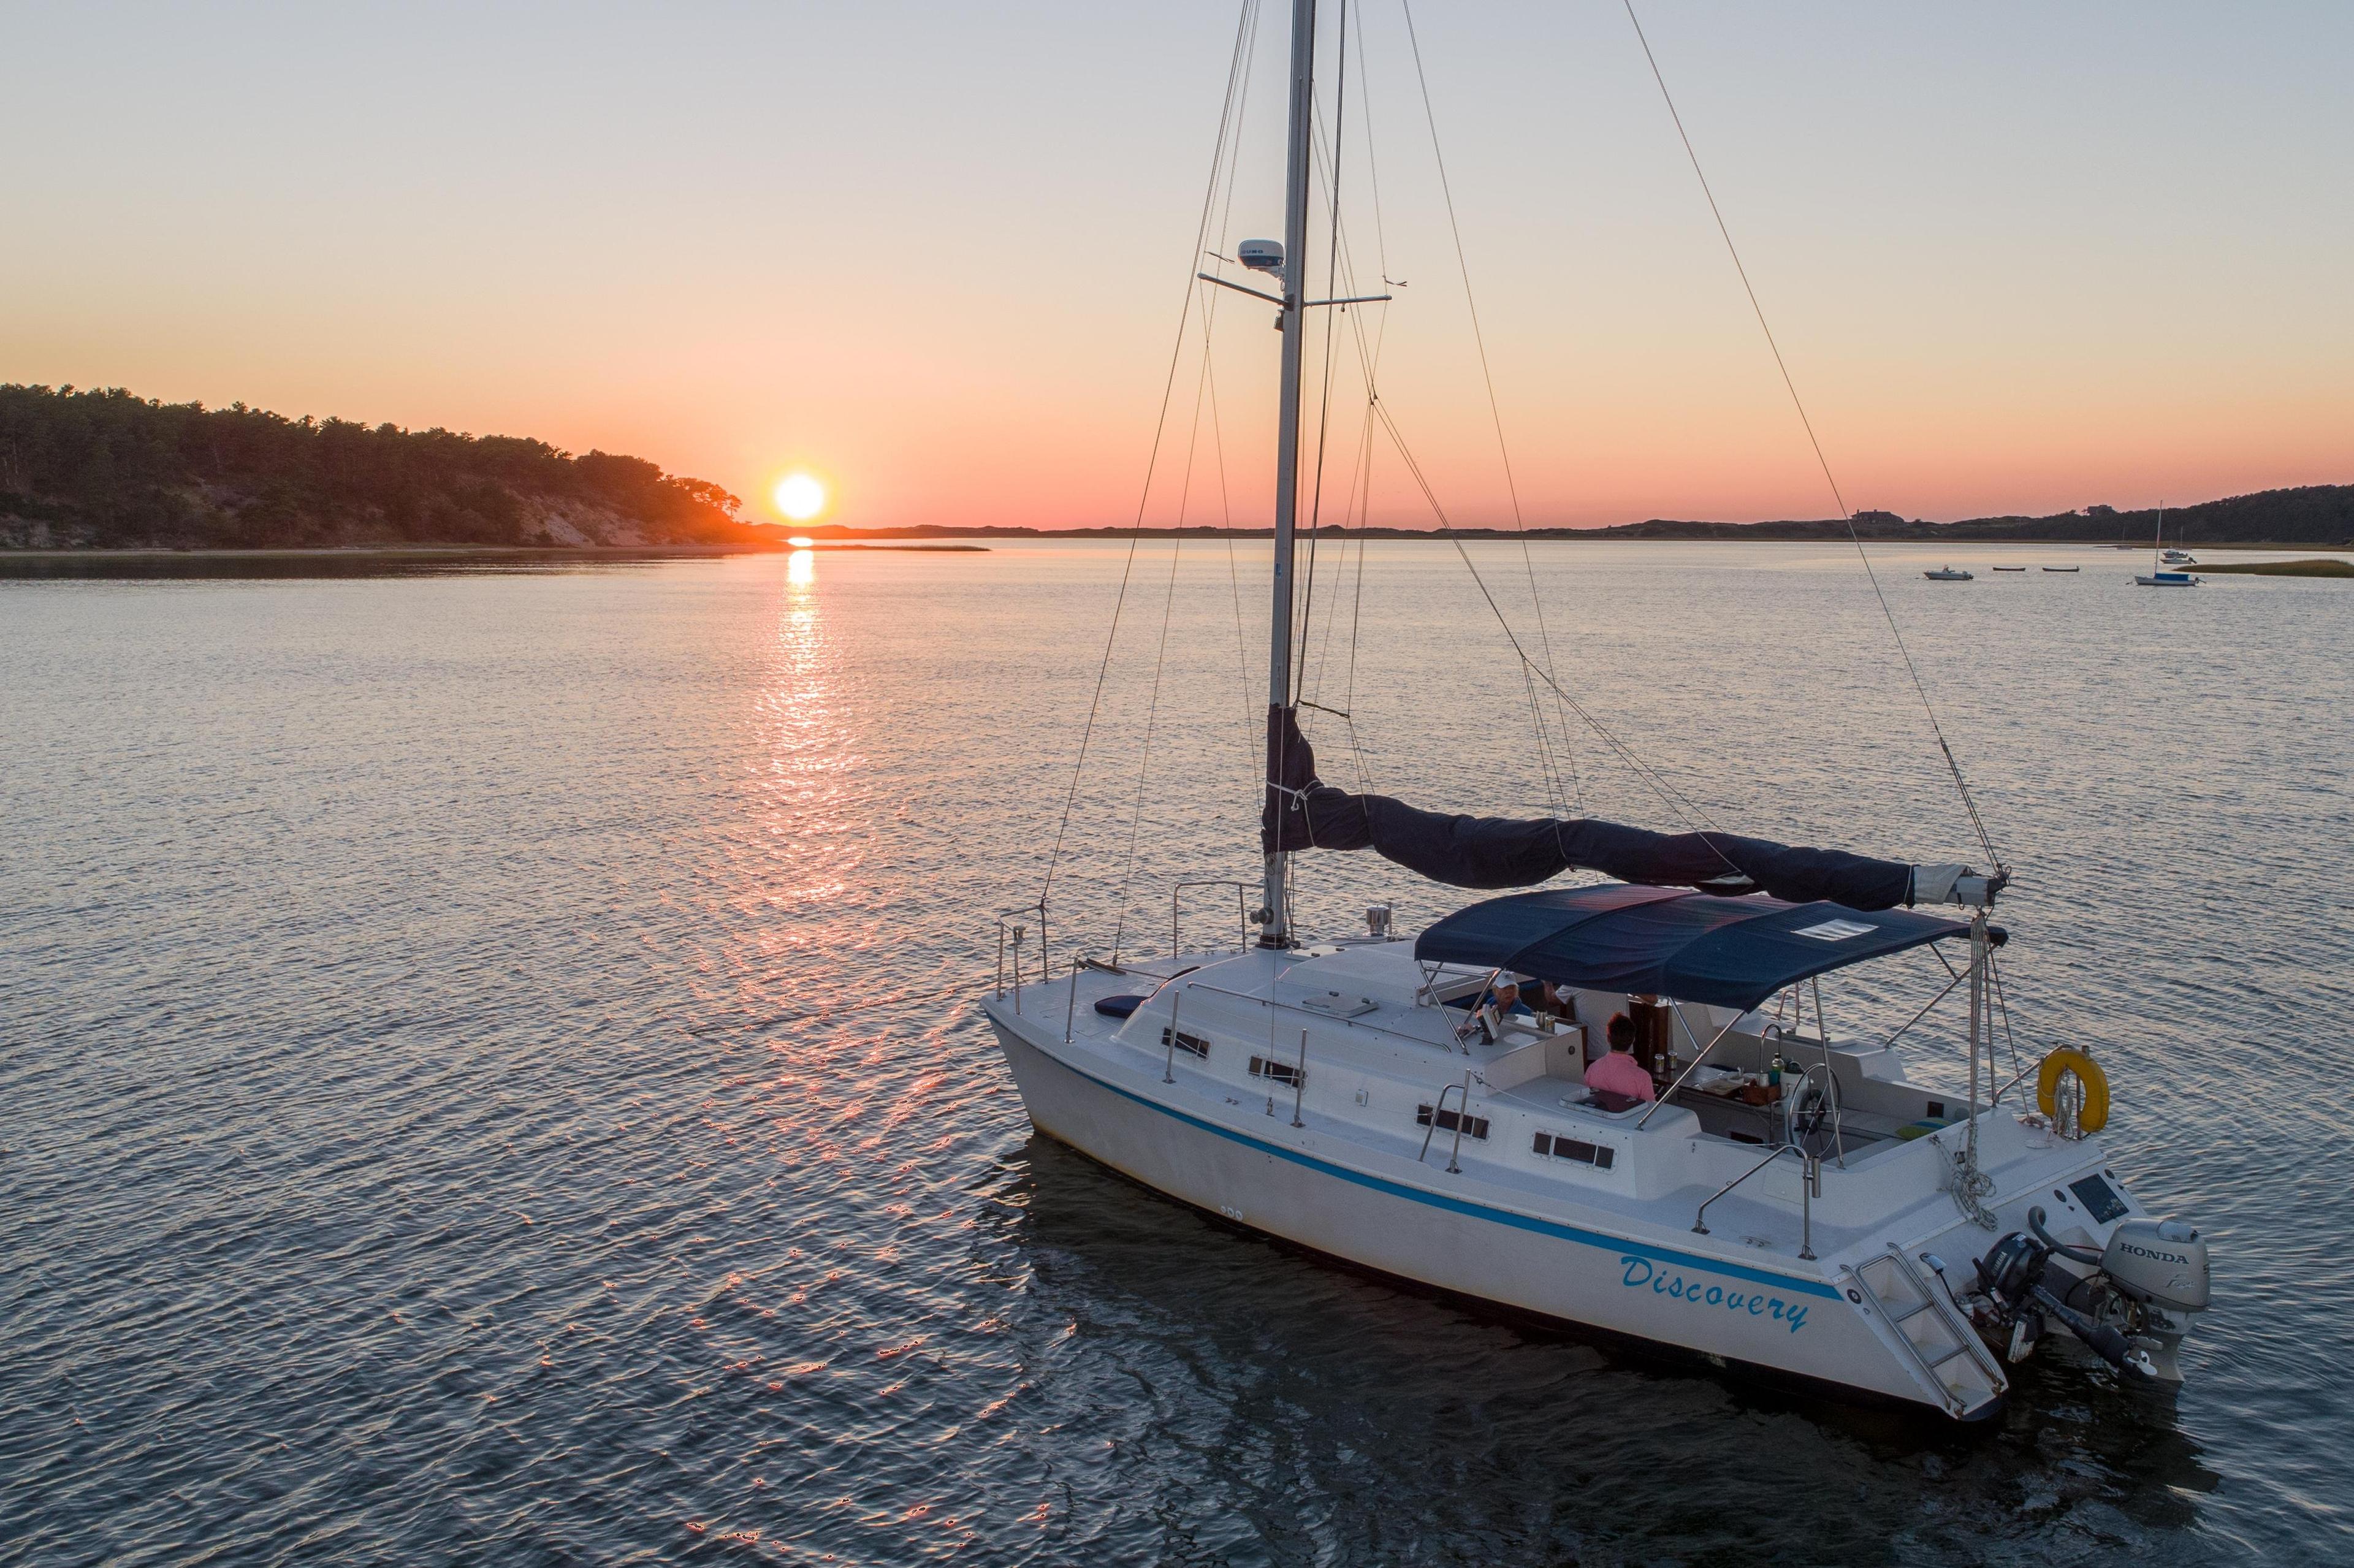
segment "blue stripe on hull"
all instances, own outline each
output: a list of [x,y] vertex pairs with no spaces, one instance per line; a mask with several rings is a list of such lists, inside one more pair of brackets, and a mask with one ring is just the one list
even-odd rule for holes
[[1025,1042],[1022,1043],[1056,1065],[1118,1096],[1200,1129],[1317,1171],[1389,1195],[1401,1197],[1448,1212],[1614,1253],[1716,1274],[1797,1294],[1840,1300],[1839,1290],[1819,1280],[1756,1269],[1540,1219],[1434,1193],[1399,1182],[1363,1173],[1218,1125],[1117,1086]]

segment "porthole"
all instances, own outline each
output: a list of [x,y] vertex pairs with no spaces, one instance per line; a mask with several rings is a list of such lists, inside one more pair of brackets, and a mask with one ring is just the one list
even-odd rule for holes
[[1432,1106],[1426,1104],[1417,1107],[1416,1122],[1418,1126],[1431,1126],[1434,1120],[1439,1129],[1453,1132],[1460,1126],[1465,1136],[1483,1140],[1489,1137],[1490,1128],[1490,1118],[1475,1116],[1464,1119],[1453,1109],[1435,1109]]
[[1615,1160],[1615,1150],[1612,1147],[1541,1131],[1534,1135],[1533,1151],[1541,1156],[1586,1164],[1601,1170],[1612,1169]]
[[1295,1064],[1255,1055],[1250,1059],[1249,1069],[1250,1075],[1289,1086],[1304,1086],[1304,1071]]

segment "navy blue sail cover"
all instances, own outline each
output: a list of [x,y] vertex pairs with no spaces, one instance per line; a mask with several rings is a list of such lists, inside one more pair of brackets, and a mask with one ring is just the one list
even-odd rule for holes
[[1262,848],[1267,853],[1317,849],[1352,851],[1369,848],[1426,878],[1457,886],[1489,889],[1534,885],[1574,867],[1592,870],[1628,882],[1696,888],[1732,896],[1758,891],[1797,902],[1826,900],[1857,909],[1882,909],[1912,902],[1913,866],[1834,850],[1801,847],[1716,832],[1667,834],[1592,819],[1504,819],[1447,814],[1416,809],[1390,797],[1345,791],[1320,781],[1313,749],[1298,726],[1295,708],[1268,708],[1268,779],[1262,820]]
[[1507,970],[1566,986],[1649,995],[1749,1010],[1788,984],[1853,963],[1969,932],[1966,924],[1903,910],[1864,911],[1824,901],[1796,904],[1755,896],[1728,898],[1657,887],[1606,884],[1538,891],[1483,901],[1437,922],[1418,938],[1416,959]]

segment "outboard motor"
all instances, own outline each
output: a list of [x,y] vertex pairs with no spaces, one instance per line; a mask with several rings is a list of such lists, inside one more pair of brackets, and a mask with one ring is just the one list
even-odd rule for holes
[[2137,1309],[2136,1336],[2148,1346],[2158,1376],[2168,1381],[2181,1381],[2176,1353],[2194,1314],[2207,1308],[2211,1295],[2208,1249],[2196,1228],[2177,1220],[2130,1219],[2118,1224],[2102,1254],[2101,1268],[2112,1288]]
[[[2209,1300],[2209,1258],[2195,1229],[2176,1221],[2129,1220],[2118,1225],[2104,1253],[2058,1241],[2044,1229],[2044,1211],[2036,1207],[2029,1212],[2030,1234],[2006,1234],[1978,1262],[1974,1319],[1987,1338],[2002,1344],[2009,1361],[2024,1361],[2050,1321],[2056,1321],[2121,1372],[2133,1377],[2176,1382],[2181,1379],[2175,1353],[2193,1315]],[[2061,1260],[2094,1272],[2079,1273]]]
[[1973,1320],[1985,1337],[2000,1347],[2008,1361],[2015,1364],[2027,1359],[2043,1332],[2043,1319],[2034,1301],[2033,1291],[2041,1283],[2051,1251],[2025,1234],[2013,1232],[2003,1235],[1977,1265],[1978,1289],[1974,1295]]

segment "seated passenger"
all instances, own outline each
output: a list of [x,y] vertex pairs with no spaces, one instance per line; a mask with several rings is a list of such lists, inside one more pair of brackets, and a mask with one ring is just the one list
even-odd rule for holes
[[1518,1011],[1525,1012],[1530,1011],[1519,983],[1513,980],[1504,980],[1483,989],[1469,1001],[1458,1003],[1475,1015],[1484,1009],[1493,1007],[1500,1016]]
[[1631,1101],[1655,1101],[1657,1092],[1649,1075],[1631,1055],[1636,1033],[1631,1019],[1622,1013],[1612,1016],[1606,1029],[1609,1053],[1588,1066],[1583,1077],[1587,1088]]

